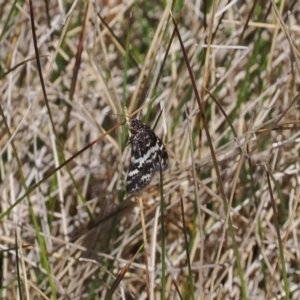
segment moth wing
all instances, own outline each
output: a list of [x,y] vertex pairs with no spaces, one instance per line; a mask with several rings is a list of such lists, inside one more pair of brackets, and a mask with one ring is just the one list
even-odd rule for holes
[[153,131],[150,130],[142,131],[131,137],[131,156],[128,174],[127,173],[126,188],[126,193],[137,193],[146,187],[151,181],[155,173],[160,170],[160,164],[163,172],[167,168],[168,162],[168,157],[167,152],[163,144]]
[[136,169],[134,164],[130,163],[129,169],[126,182],[126,192],[129,193],[137,193],[144,189],[151,181],[153,177],[155,172],[154,165],[152,164],[144,164],[142,168],[140,169]]

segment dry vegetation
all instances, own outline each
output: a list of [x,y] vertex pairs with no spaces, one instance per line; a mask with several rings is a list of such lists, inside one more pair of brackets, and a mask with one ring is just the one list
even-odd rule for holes
[[[296,299],[300,299],[299,196],[299,87],[300,3],[296,0],[278,2],[268,1],[193,1],[169,3],[162,1],[96,1],[97,14],[92,2],[82,1],[76,3],[56,1],[33,1],[32,12],[28,1],[0,1],[0,92],[0,128],[1,280],[0,299]],[[157,123],[155,131],[164,141],[169,153],[169,168],[163,175],[163,197],[160,193],[159,175],[139,196],[127,196],[124,190],[131,146],[126,146],[127,126],[119,126],[124,114],[129,115],[141,108],[138,117],[152,127]],[[187,65],[191,68],[202,106],[197,101]],[[170,10],[176,20],[185,51],[181,46],[171,18]],[[198,110],[203,107],[205,119]]]

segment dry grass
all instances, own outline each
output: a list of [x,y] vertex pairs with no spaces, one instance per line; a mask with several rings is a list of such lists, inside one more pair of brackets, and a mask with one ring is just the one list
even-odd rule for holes
[[[299,196],[299,86],[300,4],[297,0],[282,2],[276,9],[273,1],[241,1],[219,1],[216,7],[198,7],[198,1],[172,4],[171,10],[175,19],[181,18],[178,27],[185,50],[180,45],[178,36],[172,37],[174,29],[168,5],[155,1],[97,1],[98,15],[91,3],[79,1],[71,11],[71,2],[34,1],[31,16],[28,2],[0,2],[0,88],[1,92],[0,127],[1,271],[1,299],[190,299],[300,299]],[[154,131],[164,140],[169,153],[169,169],[163,174],[164,224],[160,216],[161,200],[158,177],[138,198],[126,195],[124,190],[130,147],[126,147],[127,127],[118,125],[122,118],[114,114],[129,114],[141,107],[140,117],[150,126],[154,125],[161,109],[165,109]],[[205,122],[200,112],[186,64],[191,68],[204,110]],[[40,77],[34,44],[37,44],[43,82]],[[34,19],[36,40],[32,32],[32,15]],[[103,134],[114,127],[110,134]]]

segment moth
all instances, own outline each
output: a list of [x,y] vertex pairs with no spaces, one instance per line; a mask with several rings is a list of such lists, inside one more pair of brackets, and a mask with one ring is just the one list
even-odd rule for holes
[[162,171],[166,170],[168,166],[168,155],[164,145],[151,128],[144,124],[139,119],[130,119],[129,129],[132,135],[129,140],[131,147],[130,163],[126,181],[126,192],[132,194],[137,193],[144,189],[152,180],[156,172]]

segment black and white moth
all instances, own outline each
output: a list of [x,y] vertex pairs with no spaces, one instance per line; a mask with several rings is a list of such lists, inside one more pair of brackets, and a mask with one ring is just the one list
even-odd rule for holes
[[162,171],[166,170],[168,165],[168,155],[164,145],[151,128],[144,124],[139,119],[131,119],[130,121],[129,128],[132,135],[131,136],[129,142],[131,145],[131,152],[129,169],[126,181],[126,192],[134,194],[139,192],[145,188],[151,181],[155,173],[160,171],[161,166]]

